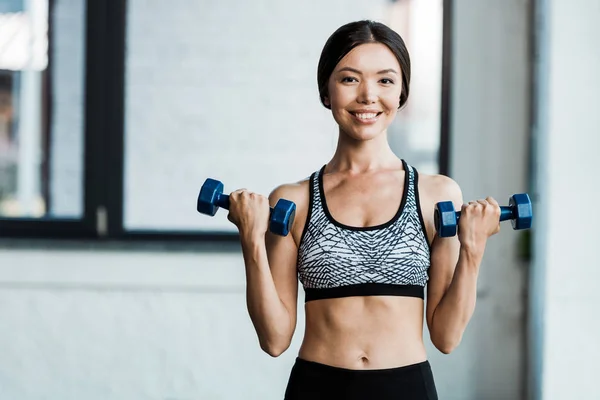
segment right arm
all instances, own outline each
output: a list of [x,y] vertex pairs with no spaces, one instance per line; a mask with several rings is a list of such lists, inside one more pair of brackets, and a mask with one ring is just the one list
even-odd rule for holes
[[[244,191],[238,191],[231,194],[230,220],[238,226],[246,272],[246,295],[248,312],[258,337],[261,349],[273,357],[279,356],[289,347],[296,327],[298,284],[296,270],[297,245],[293,235],[298,232],[299,209],[303,202],[301,185],[283,185],[273,191],[268,200],[262,196]],[[285,198],[296,203],[297,209],[296,219],[289,234],[284,237],[268,232],[269,202],[273,207],[279,198]]]

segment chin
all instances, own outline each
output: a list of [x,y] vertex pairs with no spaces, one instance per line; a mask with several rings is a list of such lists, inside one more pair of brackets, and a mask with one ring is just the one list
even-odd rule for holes
[[385,126],[358,127],[354,126],[343,127],[343,125],[341,131],[347,136],[355,140],[365,141],[371,140],[381,135],[385,132],[386,128]]

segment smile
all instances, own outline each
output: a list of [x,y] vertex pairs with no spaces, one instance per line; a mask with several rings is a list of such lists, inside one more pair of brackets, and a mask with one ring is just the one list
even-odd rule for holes
[[382,112],[360,113],[350,112],[350,113],[354,118],[356,120],[362,123],[372,123],[378,120],[378,118],[382,113]]

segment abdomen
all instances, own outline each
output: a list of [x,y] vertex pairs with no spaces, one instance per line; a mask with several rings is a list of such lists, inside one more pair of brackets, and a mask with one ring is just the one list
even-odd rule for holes
[[306,330],[299,356],[304,359],[348,369],[377,369],[390,368],[417,363],[427,359],[423,341],[423,314],[424,302],[421,298],[390,296],[368,296],[366,297],[351,297],[313,301],[306,303]]

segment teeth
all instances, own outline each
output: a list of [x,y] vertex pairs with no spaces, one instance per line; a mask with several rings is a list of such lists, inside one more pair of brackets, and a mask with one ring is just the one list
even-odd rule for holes
[[355,114],[358,118],[363,119],[372,119],[376,117],[377,115],[377,113],[364,113],[358,114],[359,113]]

